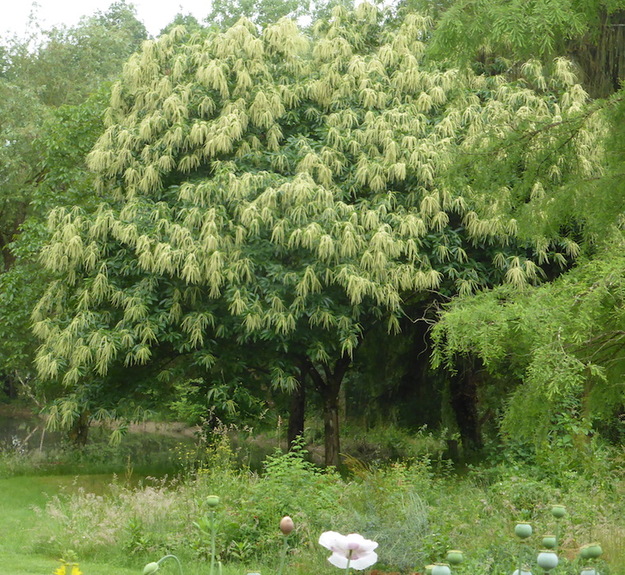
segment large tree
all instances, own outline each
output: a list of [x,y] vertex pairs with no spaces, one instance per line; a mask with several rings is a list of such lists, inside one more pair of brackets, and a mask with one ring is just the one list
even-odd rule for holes
[[[591,116],[579,121],[585,139],[570,139],[548,153],[541,126],[577,119],[586,98],[563,61],[546,77],[538,64],[527,65],[521,80],[479,76],[424,59],[429,20],[411,14],[399,28],[387,26],[383,13],[365,3],[352,12],[336,7],[329,22],[319,21],[308,38],[288,19],[262,30],[244,19],[225,32],[188,33],[181,27],[150,43],[127,64],[122,80],[114,87],[105,131],[89,157],[104,202],[95,210],[59,208],[50,217],[52,236],[42,255],[47,267],[56,277],[35,311],[35,331],[42,341],[36,363],[42,376],[60,381],[74,399],[102,389],[111,373],[129,369],[120,396],[131,397],[145,391],[145,380],[133,376],[132,366],[154,367],[164,383],[172,365],[194,377],[201,372],[209,385],[234,372],[250,381],[262,377],[289,388],[308,376],[323,399],[327,464],[339,462],[338,399],[343,379],[362,340],[370,334],[399,332],[402,318],[439,289],[448,295],[506,281],[523,285],[540,275],[540,264],[568,257],[559,249],[559,233],[540,233],[540,239],[520,238],[513,211],[533,201],[512,185],[521,176],[521,191],[537,186],[544,172],[559,170],[556,186],[567,180],[569,173],[596,168],[588,146],[597,135]],[[491,158],[483,150],[511,134],[526,135],[527,143],[512,161],[502,149]],[[488,160],[471,172],[449,171],[454,159],[480,153]],[[499,161],[504,167],[491,182],[484,167]],[[540,166],[523,181],[524,162]],[[581,169],[576,160],[582,153],[587,160]]]

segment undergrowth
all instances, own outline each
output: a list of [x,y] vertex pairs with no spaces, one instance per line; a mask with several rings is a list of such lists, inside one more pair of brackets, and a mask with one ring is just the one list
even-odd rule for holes
[[[580,545],[600,538],[604,544],[604,559],[600,564],[601,575],[624,573],[622,501],[625,489],[621,470],[598,466],[584,474],[549,480],[534,469],[502,466],[495,468],[472,467],[462,474],[442,470],[427,457],[384,464],[367,464],[355,458],[347,459],[348,474],[312,465],[301,442],[289,453],[278,450],[266,458],[261,473],[239,465],[226,433],[207,445],[201,463],[176,480],[148,479],[138,486],[113,481],[106,493],[94,494],[80,489],[56,496],[41,510],[35,533],[36,548],[55,555],[71,549],[80,557],[96,558],[124,565],[140,565],[172,552],[191,565],[202,565],[210,555],[209,543],[194,523],[201,525],[208,512],[207,497],[216,493],[222,500],[217,511],[218,557],[224,564],[275,571],[282,537],[277,527],[281,516],[289,514],[297,526],[290,538],[290,564],[294,572],[332,571],[316,541],[322,531],[357,532],[380,543],[378,569],[407,573],[420,572],[426,564],[444,560],[447,549],[458,548],[465,552],[466,562],[461,572],[498,575],[511,574],[519,559],[519,542],[512,533],[517,520],[531,521],[535,536],[525,546],[530,550],[540,548],[541,536],[557,528],[548,509],[554,501],[565,505],[569,512],[561,524],[561,575],[577,575],[581,567],[577,554]],[[604,474],[612,475],[611,489],[607,489]]]
[[[333,572],[324,549],[316,543],[322,531],[356,532],[379,543],[377,570],[407,573],[422,572],[425,565],[444,560],[448,549],[463,549],[466,561],[456,572],[480,575],[509,575],[518,565],[520,546],[513,532],[516,521],[530,521],[535,533],[526,545],[528,562],[534,561],[543,535],[559,529],[561,537],[559,575],[577,575],[583,567],[577,554],[582,544],[600,540],[605,553],[599,563],[600,575],[625,575],[625,527],[622,504],[625,494],[624,458],[617,450],[598,450],[591,466],[574,469],[561,464],[555,451],[548,466],[512,458],[493,459],[489,463],[457,469],[441,458],[440,443],[428,436],[430,451],[413,448],[414,456],[391,461],[345,456],[342,472],[314,465],[302,441],[289,452],[276,449],[265,457],[261,468],[252,470],[232,442],[232,434],[222,429],[192,446],[173,446],[178,474],[158,478],[148,477],[137,483],[130,458],[125,472],[99,489],[71,486],[38,507],[38,519],[30,531],[31,553],[58,558],[74,552],[81,562],[92,561],[141,570],[142,565],[172,552],[183,560],[189,574],[205,572],[211,544],[197,526],[206,525],[208,495],[220,495],[220,505],[217,509],[218,559],[226,566],[225,573],[250,571],[276,572],[282,537],[277,527],[281,517],[290,514],[297,527],[290,537],[289,570],[292,575]],[[85,452],[81,455],[88,466],[112,458],[112,451],[103,450],[100,454]],[[558,526],[548,510],[556,502],[567,506],[568,513]],[[69,461],[79,473],[82,461],[75,453]],[[123,462],[118,452],[113,461]],[[13,460],[28,455],[16,453]],[[26,464],[18,472],[28,472]]]

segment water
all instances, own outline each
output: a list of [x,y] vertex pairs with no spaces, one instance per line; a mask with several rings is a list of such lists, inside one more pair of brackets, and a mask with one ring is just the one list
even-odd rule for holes
[[193,442],[193,438],[165,436],[161,434],[141,431],[129,433],[124,437],[119,445],[110,445],[110,432],[96,425],[89,430],[89,440],[84,447],[76,447],[68,441],[65,433],[46,431],[44,421],[36,416],[17,414],[5,414],[0,411],[0,475],[15,475],[44,474],[67,475],[116,474],[123,476],[130,474],[149,475],[157,477],[174,474],[178,469],[177,455],[180,451],[181,445]]
[[43,420],[31,415],[12,415],[0,414],[0,450],[10,451],[14,451],[22,453],[36,449],[46,449],[58,446],[62,439],[60,433],[46,431]]

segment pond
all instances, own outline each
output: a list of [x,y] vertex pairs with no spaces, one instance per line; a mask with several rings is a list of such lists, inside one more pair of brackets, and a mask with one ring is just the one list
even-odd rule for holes
[[[158,477],[175,474],[202,459],[202,451],[207,446],[198,442],[197,429],[178,423],[163,423],[147,422],[131,426],[119,445],[110,445],[108,431],[99,426],[92,427],[89,432],[89,440],[86,446],[78,448],[69,444],[65,434],[46,430],[44,421],[26,410],[17,410],[0,404],[0,453],[13,459],[23,458],[21,470],[11,469],[9,474],[47,473],[76,475],[108,473],[148,475]],[[245,436],[233,434],[228,438],[238,464],[254,471],[262,471],[264,458],[278,447],[276,440],[261,436]],[[7,475],[0,468],[0,475]]]
[[9,414],[6,409],[0,411],[0,449],[5,450],[12,450],[20,452],[36,449],[44,449],[52,447],[57,447],[62,440],[61,434],[57,432],[51,432],[46,430],[42,419],[25,411],[20,411]]

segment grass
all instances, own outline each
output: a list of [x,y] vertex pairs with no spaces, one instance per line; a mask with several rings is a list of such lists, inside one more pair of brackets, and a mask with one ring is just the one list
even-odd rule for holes
[[[50,497],[66,489],[73,489],[79,486],[102,491],[111,479],[110,475],[89,475],[80,477],[62,476],[44,476],[16,477],[0,479],[0,564],[0,572],[21,575],[50,575],[59,565],[59,557],[42,554],[33,546],[33,534],[37,528],[37,522],[42,520],[34,508],[44,506]],[[109,564],[86,560],[80,562],[81,569],[87,575],[111,575],[113,567]],[[115,566],[114,571],[116,575],[135,575],[141,572],[142,565],[138,565],[136,570]]]
[[[422,558],[424,564],[436,559],[442,560],[448,548],[459,548],[465,551],[466,564],[457,572],[484,575],[509,575],[513,569],[506,570],[506,566],[513,564],[517,542],[511,533],[514,522],[512,518],[536,505],[531,520],[535,527],[537,537],[552,527],[553,519],[548,512],[548,504],[555,492],[518,477],[487,487],[476,485],[464,477],[434,478],[429,487],[423,483],[421,491],[427,500],[429,520],[427,534],[411,544],[413,557],[419,545],[427,547],[427,556]],[[94,505],[102,507],[127,503],[126,499],[117,499],[122,492],[124,497],[142,497],[142,487],[127,487],[118,481],[111,484],[112,475],[74,476],[23,476],[0,480],[0,573],[24,575],[51,575],[59,564],[58,555],[41,546],[42,524],[53,522],[54,517],[36,512],[35,507],[42,508],[56,496],[61,496],[59,501],[69,503],[77,496],[92,493],[103,496],[94,501]],[[139,575],[146,563],[160,559],[168,551],[160,550],[124,555],[120,549],[104,548],[94,553],[79,552],[78,561],[84,575]],[[327,564],[325,551],[314,545],[318,530],[315,526],[313,538],[306,544],[293,542],[298,549],[290,559],[287,571],[288,575],[331,574],[339,572]],[[592,535],[602,542],[608,563],[601,570],[602,575],[617,575],[625,572],[620,565],[623,557],[622,522],[619,517],[614,523],[596,525]],[[377,506],[394,497],[398,481],[411,479],[401,470],[387,475],[370,472],[362,477],[361,489],[365,489],[367,498],[377,498]],[[223,575],[243,575],[248,572],[275,573],[277,567],[270,554],[252,556],[241,562],[229,559],[223,569]],[[570,493],[564,497],[570,515],[566,516],[568,538],[575,536],[577,523],[587,511],[570,505],[578,500],[578,494]],[[207,575],[209,562],[182,555],[185,575]],[[172,489],[183,497],[205,498],[206,490],[179,485]],[[159,575],[178,575],[177,565],[172,561],[163,563]],[[220,508],[220,513],[229,514],[228,499],[240,508],[233,492],[225,496]],[[78,507],[76,518],[98,513],[98,508]],[[568,575],[580,571],[572,565],[559,567],[560,575]],[[242,488],[241,478],[229,477],[235,491]],[[512,555],[502,555],[504,548],[512,546]],[[376,537],[385,548],[393,543]],[[581,534],[579,543],[585,541],[590,534]],[[247,500],[249,512],[253,511],[253,501]],[[344,488],[353,491],[353,484],[345,483]],[[418,564],[401,572],[413,572]],[[388,525],[389,534],[394,534],[394,526]],[[258,488],[258,479],[253,479],[253,488]],[[172,549],[177,554],[184,553],[183,549]],[[602,507],[610,502],[604,498],[601,502]],[[401,529],[409,528],[403,519]],[[336,524],[328,524],[327,529],[334,529]],[[381,565],[382,572],[390,569]],[[213,489],[210,483],[203,488]],[[345,532],[342,525],[336,529]]]

